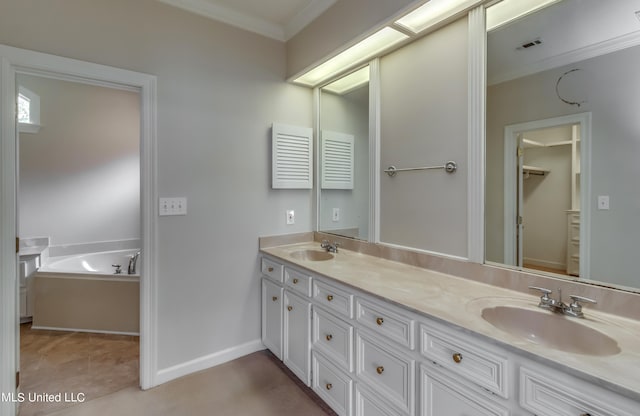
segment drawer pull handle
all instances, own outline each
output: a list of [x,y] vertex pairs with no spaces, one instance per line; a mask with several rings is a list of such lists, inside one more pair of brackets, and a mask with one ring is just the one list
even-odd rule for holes
[[332,339],[332,335],[331,334],[327,334],[326,336],[326,340],[329,341],[333,340]]
[[379,316],[376,320],[377,325],[381,326],[383,324],[384,320],[384,319],[380,317]]
[[268,272],[273,272],[274,270],[274,268],[272,267],[268,267]]
[[292,311],[293,308],[290,304],[288,307],[287,305],[287,310],[290,311]]
[[384,367],[383,366],[379,366],[376,368],[376,372],[381,375],[384,371]]
[[274,302],[278,300],[278,297],[277,296],[273,296],[272,299]]
[[333,299],[333,295],[328,295],[327,298],[328,301],[332,301]]
[[462,357],[463,358],[461,353],[454,353],[452,356],[454,362],[456,363],[460,363],[462,361]]
[[331,383],[327,383],[326,385],[326,389],[329,390],[331,390],[333,386],[332,385]]
[[588,413],[584,413],[579,416],[592,416]]
[[293,284],[296,284],[300,281],[296,278],[293,279]]

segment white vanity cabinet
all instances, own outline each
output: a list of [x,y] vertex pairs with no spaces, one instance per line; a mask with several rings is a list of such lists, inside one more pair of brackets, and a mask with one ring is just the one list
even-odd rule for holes
[[543,360],[535,361],[513,349],[464,329],[427,316],[329,278],[311,273],[282,261],[266,257],[263,261],[263,343],[340,416],[640,416],[640,403],[555,368],[554,364]]

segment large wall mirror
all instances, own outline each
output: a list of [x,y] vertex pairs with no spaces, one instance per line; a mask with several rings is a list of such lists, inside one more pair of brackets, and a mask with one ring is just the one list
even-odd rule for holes
[[640,290],[640,276],[637,271],[636,258],[640,244],[640,162],[640,25],[637,0],[556,0],[535,11],[510,9],[528,2],[505,0],[487,8],[487,92],[485,253],[487,262],[537,270],[580,281],[596,282],[635,291]]
[[369,85],[370,73],[368,65],[325,86],[320,89],[319,119],[320,123],[319,136],[320,141],[318,154],[319,166],[319,184],[318,231],[364,240],[369,240],[370,193],[369,146]]

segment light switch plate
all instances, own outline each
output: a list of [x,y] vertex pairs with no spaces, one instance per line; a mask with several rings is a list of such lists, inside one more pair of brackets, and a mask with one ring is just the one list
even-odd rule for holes
[[294,210],[287,210],[286,213],[286,223],[287,225],[291,225],[295,223],[295,214]]
[[332,221],[334,222],[338,222],[340,219],[340,208],[333,208],[332,217]]
[[169,198],[159,198],[159,216],[168,216],[187,215],[187,198],[183,197],[173,197]]
[[610,206],[609,202],[609,196],[607,195],[601,195],[597,197],[598,210],[609,210]]

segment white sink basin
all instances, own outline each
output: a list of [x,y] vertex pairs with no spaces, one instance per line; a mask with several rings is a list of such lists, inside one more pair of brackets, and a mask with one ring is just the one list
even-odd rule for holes
[[558,350],[578,354],[597,356],[608,356],[617,354],[621,351],[616,341],[602,332],[580,323],[579,319],[566,316],[543,310],[535,310],[511,306],[495,306],[482,309],[481,317],[495,327],[512,335],[518,336],[534,343]]
[[291,257],[297,260],[308,261],[324,261],[329,260],[334,258],[333,254],[325,251],[308,249],[306,250],[301,250],[295,251],[291,253]]

